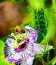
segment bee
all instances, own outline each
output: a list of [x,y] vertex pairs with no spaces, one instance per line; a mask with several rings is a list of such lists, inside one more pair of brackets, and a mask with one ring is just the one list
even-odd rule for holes
[[25,30],[18,26],[17,26],[14,28],[15,32],[18,32],[22,34],[23,33],[25,33]]
[[10,32],[14,32],[15,33],[16,32],[21,34],[26,32],[25,31],[22,27],[18,26],[15,26],[11,28],[10,31]]

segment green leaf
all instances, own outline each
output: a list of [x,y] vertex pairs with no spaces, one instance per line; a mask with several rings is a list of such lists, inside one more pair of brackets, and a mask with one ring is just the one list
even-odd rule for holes
[[56,57],[55,57],[47,64],[50,65],[56,65]]

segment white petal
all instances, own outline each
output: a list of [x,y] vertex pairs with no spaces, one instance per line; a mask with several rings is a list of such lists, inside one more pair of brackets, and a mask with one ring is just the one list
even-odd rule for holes
[[44,50],[42,46],[39,44],[34,43],[34,52],[37,54],[42,54]]
[[49,50],[53,48],[54,47],[50,45],[46,45],[38,44],[34,43],[34,52],[38,54],[43,54],[43,52]]
[[6,44],[11,47],[12,43],[12,39],[10,38],[9,37],[6,41]]
[[51,45],[42,45],[42,46],[46,51],[49,50],[50,50],[54,47]]
[[32,65],[33,63],[34,57],[30,57],[26,59],[26,63],[28,64],[25,65]]
[[12,54],[12,58],[15,60],[17,60],[22,59],[21,55],[18,53],[14,53],[16,54]]
[[33,29],[31,27],[27,26],[25,26],[25,29],[29,29],[27,30]]
[[23,60],[21,63],[21,65],[32,65],[33,63],[34,57],[29,56],[28,58],[24,59]]
[[30,42],[25,51],[26,54],[32,54],[33,48],[32,44]]

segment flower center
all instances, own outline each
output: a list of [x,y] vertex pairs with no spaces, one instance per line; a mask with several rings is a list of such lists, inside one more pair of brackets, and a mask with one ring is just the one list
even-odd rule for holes
[[21,46],[20,44],[21,49],[23,49],[26,45],[24,42]]
[[16,53],[17,52],[22,51],[25,49],[26,49],[27,46],[29,42],[28,38],[25,38],[27,39],[23,39],[20,43],[17,44],[19,44],[17,48],[15,48]]
[[17,39],[17,41],[19,44],[21,40],[19,39]]
[[[12,35],[15,39],[12,39],[12,46],[15,49],[16,52],[18,52],[24,50],[27,46],[29,42],[29,40],[26,34],[26,33],[22,33],[21,35],[19,32],[17,35],[15,35],[14,34]],[[13,35],[14,35],[14,36]]]

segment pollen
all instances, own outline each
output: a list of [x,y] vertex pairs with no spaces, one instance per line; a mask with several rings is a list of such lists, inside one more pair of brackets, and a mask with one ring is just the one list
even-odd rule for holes
[[14,48],[18,48],[18,45],[16,43],[12,43],[12,47]]

